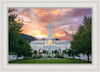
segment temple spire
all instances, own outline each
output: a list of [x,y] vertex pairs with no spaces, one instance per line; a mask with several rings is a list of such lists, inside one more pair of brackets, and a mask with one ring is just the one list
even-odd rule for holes
[[48,26],[48,36],[49,38],[53,38],[52,30],[52,26],[51,21]]

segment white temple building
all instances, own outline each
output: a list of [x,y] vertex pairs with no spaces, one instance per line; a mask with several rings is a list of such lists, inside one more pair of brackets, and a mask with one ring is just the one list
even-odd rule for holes
[[63,50],[69,49],[71,44],[70,43],[69,41],[63,40],[56,40],[53,36],[52,30],[52,26],[50,23],[48,26],[48,35],[45,39],[40,41],[36,40],[32,41],[31,42],[30,44],[32,49],[34,50],[32,51],[37,50],[38,54],[44,50],[45,50],[47,55],[51,55],[52,56],[54,50],[58,50],[59,54],[62,54]]

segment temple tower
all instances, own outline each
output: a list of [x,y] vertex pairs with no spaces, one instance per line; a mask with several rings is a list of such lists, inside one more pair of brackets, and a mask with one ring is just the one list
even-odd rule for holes
[[52,28],[52,24],[50,23],[48,26],[48,38],[53,38]]

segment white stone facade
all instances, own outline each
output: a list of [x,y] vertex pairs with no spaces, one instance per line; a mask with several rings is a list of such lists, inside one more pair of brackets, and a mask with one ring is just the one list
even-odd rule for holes
[[34,50],[32,51],[37,50],[38,53],[38,55],[40,51],[43,52],[41,51],[46,50],[46,54],[51,55],[53,54],[51,53],[55,50],[58,50],[59,53],[62,54],[62,51],[70,48],[70,42],[65,40],[57,40],[53,37],[52,30],[52,26],[53,25],[49,24],[48,28],[49,32],[48,30],[48,34],[47,38],[43,39],[45,40],[37,41],[38,40],[31,41],[30,46],[31,44],[31,48]]

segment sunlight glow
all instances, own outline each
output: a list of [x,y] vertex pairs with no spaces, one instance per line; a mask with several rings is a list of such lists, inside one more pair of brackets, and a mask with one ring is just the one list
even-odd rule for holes
[[34,36],[40,39],[43,38],[47,37],[47,34],[44,34],[41,30],[36,32],[38,33]]
[[45,38],[41,35],[39,34],[37,35],[36,36],[36,37],[42,39],[40,38]]

